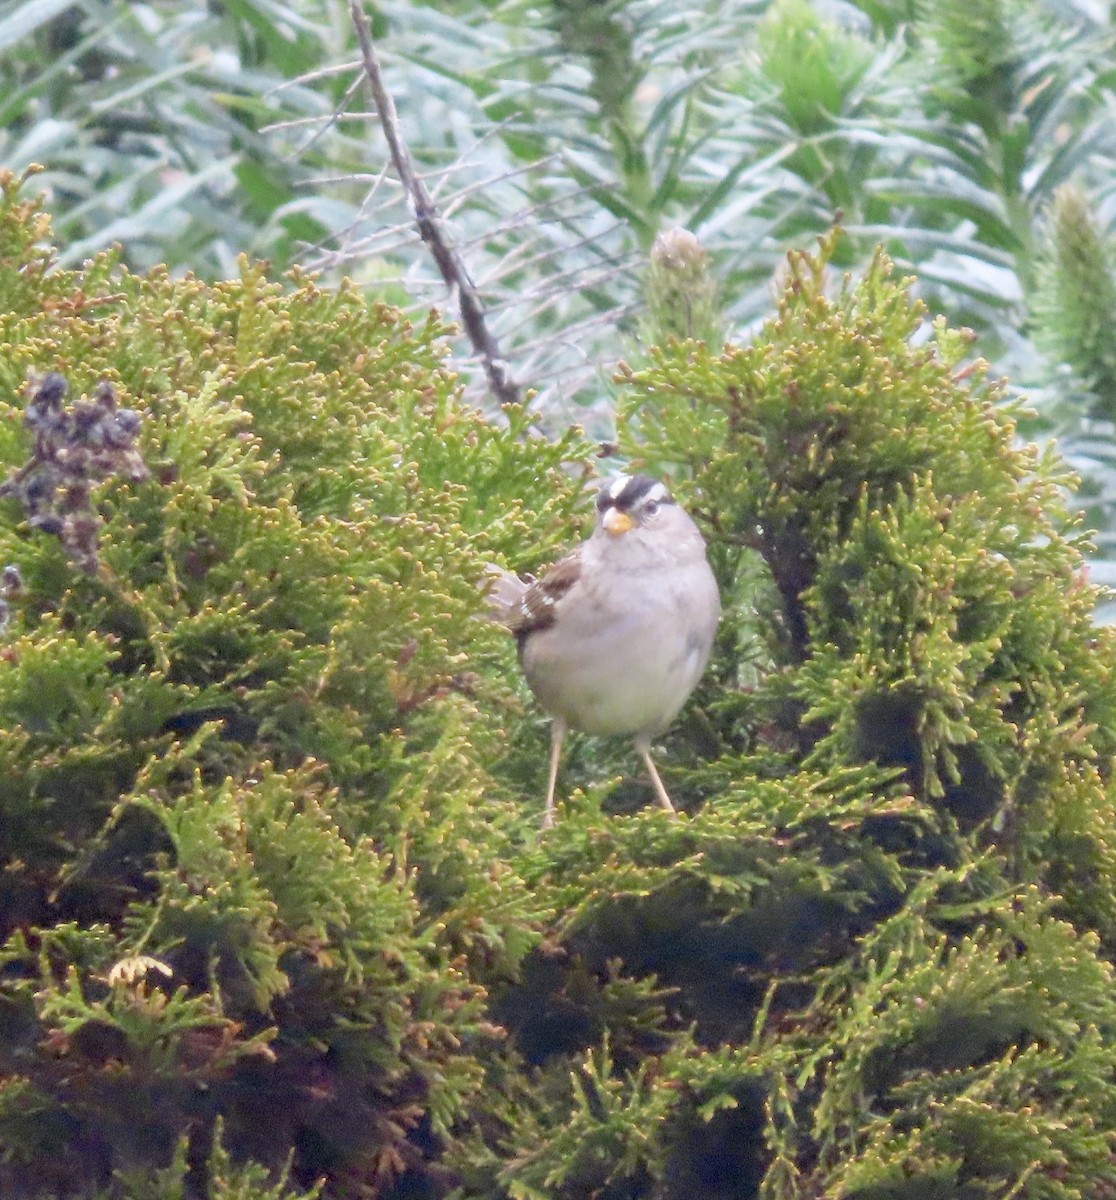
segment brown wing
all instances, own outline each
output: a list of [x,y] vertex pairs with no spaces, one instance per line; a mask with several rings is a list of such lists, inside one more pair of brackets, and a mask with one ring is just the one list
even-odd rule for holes
[[580,575],[580,552],[575,550],[553,566],[540,578],[527,585],[515,609],[509,613],[505,623],[521,642],[530,634],[549,627],[555,621],[555,606],[577,581]]

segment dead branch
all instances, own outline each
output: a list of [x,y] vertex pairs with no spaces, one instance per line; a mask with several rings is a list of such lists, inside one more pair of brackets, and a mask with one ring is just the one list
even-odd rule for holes
[[487,323],[484,306],[462,261],[446,237],[434,202],[416,170],[401,133],[393,100],[385,85],[361,0],[350,0],[350,11],[360,46],[364,70],[395,169],[409,198],[420,237],[429,250],[446,285],[456,292],[462,324],[472,346],[481,358],[490,389],[500,403],[518,403],[521,391],[513,378]]

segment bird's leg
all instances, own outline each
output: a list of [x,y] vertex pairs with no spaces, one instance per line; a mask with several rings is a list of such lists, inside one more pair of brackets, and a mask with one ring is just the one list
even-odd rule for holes
[[660,806],[673,815],[676,811],[664,786],[650,754],[650,737],[640,736],[635,739],[636,749],[648,771]]
[[552,828],[555,822],[555,792],[561,749],[567,725],[561,718],[554,717],[551,726],[551,746],[549,766],[548,783],[542,825],[543,831]]

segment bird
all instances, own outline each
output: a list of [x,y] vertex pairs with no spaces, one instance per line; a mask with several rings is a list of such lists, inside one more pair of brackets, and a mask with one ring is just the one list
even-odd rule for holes
[[596,498],[596,524],[591,536],[537,579],[524,580],[500,567],[491,566],[487,597],[492,616],[517,638],[519,660],[529,688],[551,719],[551,748],[542,828],[552,828],[555,818],[555,793],[564,737],[570,728],[597,735],[630,737],[650,777],[660,808],[674,814],[674,806],[651,756],[651,741],[669,727],[701,678],[709,659],[721,611],[719,589],[707,558],[704,538],[687,512],[674,500],[665,483],[643,474],[620,474],[602,484]]

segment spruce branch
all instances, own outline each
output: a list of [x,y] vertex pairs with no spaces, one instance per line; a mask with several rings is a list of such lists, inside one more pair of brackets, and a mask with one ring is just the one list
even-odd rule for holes
[[360,47],[363,66],[395,169],[407,194],[421,240],[428,248],[445,283],[456,292],[462,322],[471,344],[480,357],[491,391],[502,404],[519,403],[521,390],[512,377],[495,338],[488,327],[484,306],[464,264],[444,233],[435,203],[418,173],[402,136],[393,100],[385,85],[366,16],[360,0],[350,0],[350,11]]

